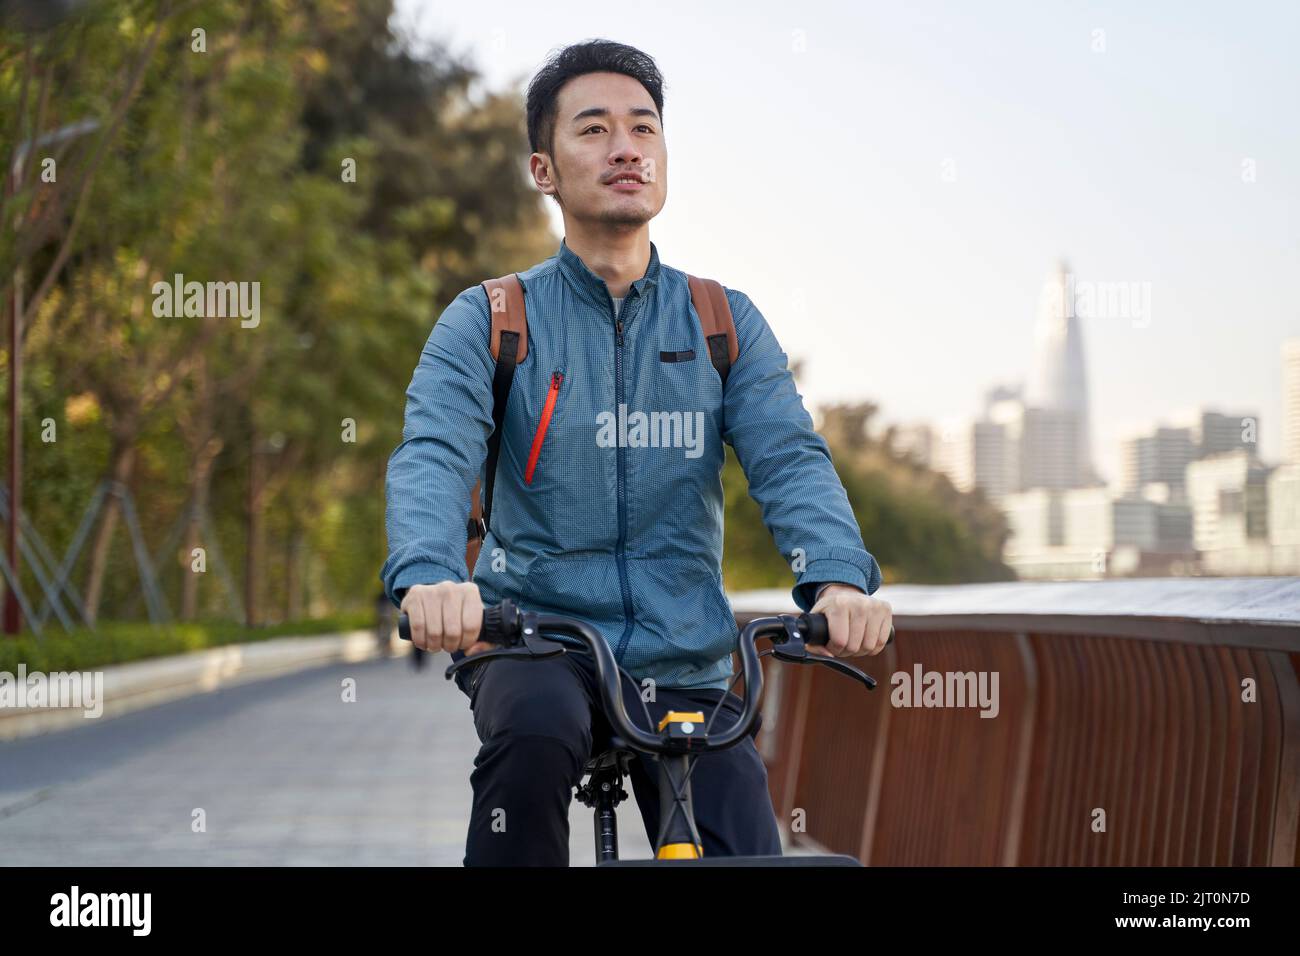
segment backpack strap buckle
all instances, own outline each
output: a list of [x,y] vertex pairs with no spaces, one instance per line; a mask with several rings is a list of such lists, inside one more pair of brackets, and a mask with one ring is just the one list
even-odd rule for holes
[[735,363],[738,357],[738,341],[733,317],[724,287],[718,281],[688,276],[691,298],[708,346],[710,359],[725,386],[731,366]]

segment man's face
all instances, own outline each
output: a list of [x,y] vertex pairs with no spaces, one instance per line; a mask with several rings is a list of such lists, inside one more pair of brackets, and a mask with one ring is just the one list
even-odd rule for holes
[[[602,72],[582,75],[568,82],[559,90],[552,156],[535,152],[529,160],[537,185],[543,192],[558,195],[565,216],[588,222],[639,227],[657,215],[666,201],[666,148],[659,116],[649,93],[637,80],[622,74]],[[630,177],[640,182],[620,184],[617,179]]]

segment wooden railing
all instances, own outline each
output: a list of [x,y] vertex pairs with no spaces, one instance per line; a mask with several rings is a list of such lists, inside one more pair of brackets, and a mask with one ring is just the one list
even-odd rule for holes
[[[870,865],[1296,865],[1300,781],[1300,579],[1184,579],[885,588],[876,593],[894,606],[897,640],[881,655],[850,661],[879,679],[873,692],[822,667],[764,663],[767,685],[760,748],[767,760],[774,808],[797,843],[853,855]],[[907,707],[896,699],[919,671],[996,679],[996,707],[964,706]],[[794,610],[788,590],[732,595],[738,620]]]

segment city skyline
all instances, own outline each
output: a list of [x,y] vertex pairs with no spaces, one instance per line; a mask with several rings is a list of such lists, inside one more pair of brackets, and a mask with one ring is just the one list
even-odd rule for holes
[[[1278,367],[1282,369],[1283,394],[1277,408],[1268,410],[1234,408],[1206,401],[1141,421],[1130,421],[1105,455],[1120,462],[1113,474],[1100,473],[1093,466],[1098,457],[1090,432],[1092,390],[1079,328],[1080,315],[1097,311],[1097,303],[1107,297],[1111,309],[1126,298],[1117,289],[1078,288],[1065,260],[1058,260],[1043,283],[1034,335],[1033,360],[1018,379],[986,384],[982,410],[971,416],[949,416],[939,421],[876,422],[875,431],[882,436],[893,427],[900,450],[918,451],[922,460],[951,477],[960,488],[974,487],[976,471],[983,471],[980,484],[997,496],[1005,481],[1009,487],[1087,487],[1097,483],[1119,493],[1138,490],[1131,482],[1136,443],[1176,438],[1190,442],[1201,456],[1245,444],[1266,465],[1300,464],[1300,337],[1284,340],[1278,351]],[[1037,430],[1039,445],[1048,434],[1055,449],[1048,454],[1042,446],[1031,454],[1033,478],[1023,473],[1024,462],[1018,457],[991,468],[986,456],[1004,457],[988,443],[1020,442]],[[1273,456],[1260,448],[1261,423],[1275,417],[1284,442]],[[1069,454],[1055,448],[1063,441],[1077,444],[1077,451]],[[1136,290],[1127,301],[1137,302]]]
[[1072,316],[1073,299],[1063,296],[1065,268],[1062,264],[1048,279],[1028,387],[1001,385],[988,389],[983,415],[937,429],[928,423],[915,422],[890,430],[892,447],[944,474],[962,491],[980,491],[1003,515],[1008,531],[1002,558],[1021,578],[1070,579],[1088,577],[1205,574],[1300,574],[1300,338],[1288,340],[1279,351],[1286,386],[1284,404],[1278,411],[1287,441],[1281,460],[1265,460],[1258,446],[1259,412],[1245,415],[1202,406],[1193,420],[1172,424],[1156,421],[1123,442],[1120,481],[1100,483],[1087,456],[1088,382]]

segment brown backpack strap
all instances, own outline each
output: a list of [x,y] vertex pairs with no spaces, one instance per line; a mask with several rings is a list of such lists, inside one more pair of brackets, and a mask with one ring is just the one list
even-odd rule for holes
[[516,365],[525,359],[527,352],[527,323],[523,289],[515,273],[487,280],[482,283],[488,298],[491,317],[490,350],[496,364],[493,380],[493,430],[488,439],[486,505],[481,494],[481,481],[476,481],[472,494],[467,534],[466,565],[471,578],[490,520],[494,485],[506,408]]
[[731,365],[735,362],[738,356],[738,345],[733,316],[723,286],[714,280],[688,276],[692,301],[699,318],[709,349],[710,359],[725,385]]
[[517,334],[518,346],[516,364],[525,360],[527,352],[527,324],[523,290],[515,273],[501,277],[485,280],[482,284],[487,294],[491,312],[491,326],[490,349],[494,360],[499,359],[502,331],[508,331]]

